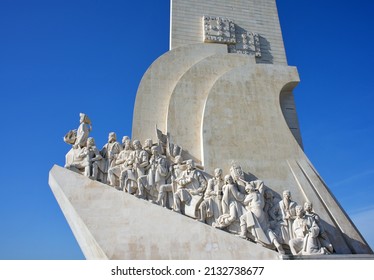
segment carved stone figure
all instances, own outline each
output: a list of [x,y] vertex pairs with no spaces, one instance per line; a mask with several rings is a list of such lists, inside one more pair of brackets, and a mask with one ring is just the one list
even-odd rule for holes
[[99,162],[99,169],[101,172],[101,180],[103,183],[107,183],[108,171],[109,169],[115,165],[115,161],[118,155],[121,151],[122,150],[122,146],[117,142],[117,138],[115,133],[114,132],[110,132],[108,136],[108,142],[105,144],[100,152],[103,158],[104,159]]
[[152,139],[146,139],[144,143],[144,145],[143,150],[147,152],[149,157],[149,159],[152,155],[152,150],[151,150],[153,146],[153,142]]
[[131,147],[131,140],[129,136],[123,136],[122,139],[122,147],[124,150],[126,142],[128,142],[129,140],[130,144]]
[[[281,254],[285,254],[282,244],[289,245],[291,252],[296,255],[324,254],[333,253],[334,249],[323,227],[318,215],[312,211],[312,205],[309,201],[304,204],[304,209],[291,199],[291,191],[285,190],[281,201],[275,201],[275,194],[271,189],[267,188],[261,180],[246,181],[244,172],[239,164],[233,162],[230,169],[230,174],[222,178],[222,169],[216,168],[214,172],[214,176],[207,181],[202,171],[197,170],[193,159],[183,161],[181,147],[169,141],[169,135],[164,135],[159,131],[159,145],[154,145],[151,139],[146,139],[144,149],[138,140],[134,140],[132,144],[128,136],[122,137],[122,145],[118,143],[114,132],[109,133],[108,142],[99,153],[92,137],[87,138],[86,144],[81,143],[88,135],[91,128],[91,123],[86,115],[80,114],[80,127],[76,130],[72,130],[64,137],[64,141],[73,145],[69,155],[70,160],[66,167],[95,180],[99,180],[115,187],[168,208],[196,219],[200,221],[250,240],[270,249],[275,249]],[[165,150],[165,155],[159,152]]]
[[131,142],[129,138],[126,138],[123,144],[123,150],[120,152],[115,160],[114,166],[110,167],[108,171],[108,177],[109,185],[113,186],[119,189],[123,190],[121,182],[124,180],[121,175],[122,175],[125,170],[127,170],[131,168],[130,159],[132,152],[131,146]]
[[185,168],[186,167],[182,164],[183,160],[181,156],[176,156],[175,159],[175,163],[171,165],[170,164],[169,170],[170,168],[170,182],[167,184],[161,185],[160,188],[158,196],[157,203],[163,207],[165,207],[172,208],[174,203],[173,196],[177,189],[177,185],[176,180],[180,175]]
[[[85,114],[80,114],[80,125],[78,129],[69,131],[64,138],[65,142],[71,144],[72,148],[67,155],[67,162],[65,167],[82,174],[94,180],[100,180],[120,190],[124,190],[139,197],[153,201],[162,206],[171,208],[175,211],[186,215],[213,226],[236,234],[245,239],[249,239],[271,249],[277,249],[280,254],[286,254],[281,244],[288,244],[293,255],[327,254],[333,253],[334,249],[323,227],[318,215],[312,211],[312,205],[309,201],[304,204],[304,209],[291,199],[291,194],[289,190],[284,190],[282,200],[276,203],[273,191],[266,187],[261,180],[246,181],[244,172],[239,164],[233,163],[230,169],[230,175],[226,175],[223,181],[221,168],[215,169],[213,177],[206,181],[204,174],[196,168],[194,161],[190,159],[184,163],[182,157],[182,148],[176,144],[172,144],[169,140],[169,135],[161,135],[160,145],[154,145],[151,139],[147,139],[143,149],[139,140],[134,140],[132,145],[129,136],[122,137],[122,145],[118,143],[114,132],[109,133],[108,142],[99,153],[93,137],[88,137],[91,127],[91,122]],[[159,153],[160,149],[165,151],[165,155]]]
[[244,205],[242,204],[246,196],[240,192],[236,184],[234,184],[234,181],[231,175],[225,175],[225,184],[222,188],[223,192],[222,205],[222,214],[213,225],[214,227],[224,229],[222,228],[227,228],[231,232],[235,233],[239,233],[240,229],[239,222],[239,217],[246,211]]
[[77,156],[80,154],[82,148],[86,146],[89,134],[92,129],[91,122],[87,115],[83,113],[80,113],[80,124],[77,130],[70,130],[64,137],[64,142],[72,145],[72,149],[66,154],[65,159],[65,167],[74,171],[80,173],[79,169],[82,169],[82,158]]
[[102,159],[102,157],[100,153],[95,144],[94,138],[90,137],[87,140],[87,142],[86,147],[83,148],[79,154],[78,157],[83,159],[84,161],[83,165],[85,169],[84,174],[86,176],[94,180],[97,180],[98,176],[98,171],[99,169],[98,164]]
[[246,187],[247,194],[244,200],[244,204],[246,207],[247,212],[243,214],[240,218],[240,224],[241,230],[240,237],[245,239],[248,237],[252,240],[256,242],[261,244],[266,247],[271,248],[275,247],[280,254],[286,254],[282,246],[279,242],[276,235],[270,228],[267,214],[264,210],[265,204],[265,200],[264,196],[266,188],[261,180],[256,180],[248,183]]
[[296,217],[292,225],[294,236],[289,242],[290,249],[293,255],[301,255],[324,254],[328,254],[328,250],[324,247],[322,247],[319,241],[318,236],[320,232],[320,229],[314,219],[307,219],[304,214],[305,213],[302,206],[298,205],[295,209],[296,209]]
[[139,196],[146,199],[156,201],[157,199],[160,188],[160,186],[166,184],[166,178],[168,174],[169,170],[167,161],[165,157],[159,155],[158,148],[156,145],[151,148],[151,157],[149,161],[149,165],[147,167],[148,170],[147,175],[140,176],[138,179],[138,184]]
[[291,193],[289,190],[285,190],[284,192],[283,190],[283,196],[282,200],[275,206],[279,208],[278,209],[273,211],[278,211],[279,213],[277,218],[276,216],[276,220],[278,221],[277,227],[278,225],[278,232],[280,236],[279,236],[282,244],[288,244],[290,239],[292,238],[293,231],[292,230],[292,225],[293,221],[296,217],[296,212],[295,208],[297,205],[297,203],[291,200]]
[[222,173],[222,169],[218,168],[214,172],[214,177],[208,180],[207,188],[204,195],[204,199],[199,208],[201,213],[200,217],[200,221],[206,223],[210,225],[222,214],[222,199],[223,193],[222,188],[224,184]]
[[121,176],[123,183],[124,190],[131,194],[135,194],[138,189],[138,178],[146,174],[146,168],[149,164],[149,157],[147,152],[143,150],[140,141],[136,139],[133,142],[133,147],[134,149],[128,161],[128,165],[131,165],[131,168],[127,169]]
[[233,162],[230,168],[230,174],[232,177],[233,181],[237,186],[239,191],[243,194],[245,194],[245,187],[247,182],[245,180],[245,176],[244,172],[239,164]]
[[195,168],[194,160],[189,159],[186,163],[187,169],[183,171],[180,175],[176,180],[177,184],[177,190],[174,194],[174,211],[187,215],[194,218],[198,218],[198,212],[197,214],[198,207],[201,202],[203,198],[203,194],[206,188],[206,180],[203,174]]
[[89,133],[92,129],[91,122],[87,115],[83,113],[80,113],[80,124],[77,130],[76,139],[76,140],[73,147],[76,148],[81,148],[86,146]]
[[308,220],[308,224],[313,224],[314,221],[317,225],[318,225],[319,229],[318,239],[321,244],[321,246],[326,248],[329,252],[329,253],[333,253],[334,249],[332,244],[323,226],[319,216],[315,213],[313,211],[313,206],[311,202],[308,201],[304,203],[305,218]]

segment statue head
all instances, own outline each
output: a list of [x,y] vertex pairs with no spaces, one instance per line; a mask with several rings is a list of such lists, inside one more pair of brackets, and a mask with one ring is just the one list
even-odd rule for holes
[[143,148],[142,147],[140,141],[137,139],[136,138],[133,142],[133,146],[135,150]]
[[214,175],[217,179],[218,178],[222,176],[222,169],[218,168],[217,167],[214,171]]
[[127,140],[130,140],[129,136],[123,136],[122,141],[123,146],[125,144]]
[[244,176],[245,176],[243,171],[240,165],[236,164],[237,163],[232,163],[232,165],[230,169],[230,174],[234,180],[236,180],[237,181],[240,177],[240,179],[244,180]]
[[305,213],[304,212],[303,207],[299,205],[298,204],[295,208],[297,218],[298,217],[303,217]]
[[283,193],[283,199],[285,199],[290,200],[291,198],[291,192],[288,190],[284,190]]
[[193,160],[191,159],[190,159],[186,161],[187,169],[190,170],[194,169],[195,168],[195,164]]
[[153,143],[152,139],[146,139],[144,144],[144,148],[151,148],[153,144]]
[[110,132],[108,136],[108,142],[111,143],[115,142],[117,138],[116,137],[116,133],[114,132]]
[[264,198],[269,201],[272,201],[274,198],[273,191],[269,190],[271,189],[266,189],[264,193]]
[[152,145],[151,150],[152,155],[157,155],[158,153],[158,147],[157,146],[153,146]]
[[307,201],[304,203],[304,211],[307,212],[311,212],[312,211],[312,207],[313,207],[311,202]]
[[228,174],[229,175],[226,175],[224,179],[226,185],[227,184],[233,184],[233,180],[232,176]]
[[95,146],[95,142],[93,137],[89,137],[87,140],[87,147],[91,147]]
[[87,115],[83,113],[78,114],[80,115],[80,123],[91,124],[91,122]]

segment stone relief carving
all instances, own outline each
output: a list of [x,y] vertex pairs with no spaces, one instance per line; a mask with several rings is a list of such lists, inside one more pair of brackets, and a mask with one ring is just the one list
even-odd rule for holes
[[262,181],[258,179],[248,180],[246,174],[238,163],[233,162],[228,174],[224,176],[223,169],[215,168],[213,176],[204,172],[203,168],[195,165],[192,159],[183,159],[182,148],[170,140],[170,135],[165,135],[157,129],[158,143],[153,143],[152,139],[146,139],[143,148],[139,140],[132,140],[127,136],[122,137],[122,144],[117,142],[117,135],[113,132],[109,133],[108,141],[99,152],[96,146],[94,139],[88,136],[92,128],[91,122],[85,114],[80,114],[80,124],[78,129],[69,131],[64,137],[64,141],[72,146],[66,157],[66,168],[130,194],[194,219],[247,240],[257,243],[267,248],[276,250],[281,254],[306,255],[334,253],[334,248],[319,216],[313,212],[312,203],[306,201],[303,208],[292,200],[290,191],[284,190],[281,197]]
[[259,34],[251,32],[245,32],[240,34],[237,37],[237,44],[228,46],[230,54],[231,53],[238,53],[250,55],[254,55],[256,57],[261,57],[260,38]]
[[235,28],[235,24],[231,20],[221,17],[217,17],[205,16],[203,17],[204,25],[204,42],[211,43],[217,43],[234,44],[236,43]]
[[205,15],[203,18],[203,25],[204,43],[218,43],[227,44],[229,53],[237,53],[249,55],[253,55],[256,57],[261,57],[260,35],[256,33],[248,31],[237,27],[235,23],[231,20],[223,17],[214,17]]

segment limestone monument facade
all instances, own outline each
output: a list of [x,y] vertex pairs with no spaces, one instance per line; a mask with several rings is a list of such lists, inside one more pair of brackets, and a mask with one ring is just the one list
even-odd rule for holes
[[373,252],[334,197],[304,153],[292,91],[299,82],[297,68],[287,64],[275,0],[171,0],[171,21],[170,50],[155,61],[144,74],[138,89],[134,110],[132,137],[124,136],[120,144],[114,131],[109,134],[107,143],[99,150],[93,138],[89,136],[92,124],[87,115],[81,113],[78,128],[67,133],[63,140],[72,147],[67,155],[65,168],[54,166],[50,173],[50,185],[87,259],[265,259],[310,258],[372,258]]

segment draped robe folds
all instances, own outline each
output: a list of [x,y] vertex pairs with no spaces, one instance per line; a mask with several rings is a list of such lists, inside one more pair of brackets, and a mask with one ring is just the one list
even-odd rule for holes
[[244,201],[244,204],[247,205],[247,212],[240,217],[241,223],[241,227],[245,222],[247,229],[254,229],[250,232],[254,237],[256,242],[266,245],[271,246],[272,242],[273,235],[269,236],[270,231],[269,226],[268,219],[263,209],[265,203],[262,194],[256,191],[254,191],[247,195]]
[[[222,206],[222,214],[213,225],[218,228],[224,228],[229,226],[235,222],[239,222],[239,217],[241,217],[245,211],[245,208],[243,204],[244,199],[245,195],[240,192],[235,184],[227,184],[222,187],[223,191]],[[235,228],[233,229],[229,229],[229,231],[236,232],[240,230]]]

